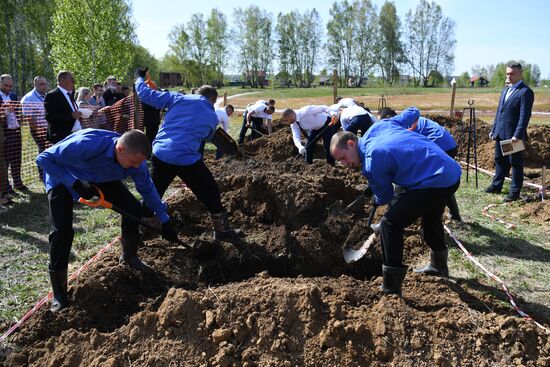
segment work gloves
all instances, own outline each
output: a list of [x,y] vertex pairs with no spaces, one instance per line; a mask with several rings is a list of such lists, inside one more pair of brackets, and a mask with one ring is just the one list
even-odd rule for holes
[[167,240],[171,242],[176,242],[179,240],[177,234],[177,233],[170,219],[164,223],[162,223],[162,237],[166,240]]
[[95,196],[99,196],[99,194],[96,187],[88,182],[84,181],[76,180],[72,186],[72,187],[77,194],[81,197],[87,200],[91,199]]
[[148,68],[148,67],[144,68],[137,68],[134,74],[135,79],[140,78],[140,77],[144,79],[145,79],[147,74]]

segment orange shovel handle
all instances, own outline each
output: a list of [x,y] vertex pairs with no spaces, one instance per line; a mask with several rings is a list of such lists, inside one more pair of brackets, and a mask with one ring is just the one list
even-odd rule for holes
[[103,192],[96,186],[95,187],[98,192],[99,196],[100,197],[96,200],[87,200],[81,197],[77,200],[81,203],[95,208],[100,206],[108,209],[112,209],[113,205],[113,204],[105,200]]

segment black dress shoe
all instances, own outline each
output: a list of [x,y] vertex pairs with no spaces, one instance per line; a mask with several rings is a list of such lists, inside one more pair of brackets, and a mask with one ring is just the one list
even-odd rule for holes
[[24,192],[29,191],[28,187],[22,184],[20,185],[14,186],[15,190]]
[[500,194],[501,192],[501,190],[496,188],[492,185],[488,187],[483,191],[487,193],[491,193]]
[[514,193],[511,193],[505,197],[503,201],[504,202],[511,202],[519,200],[519,192],[518,194]]

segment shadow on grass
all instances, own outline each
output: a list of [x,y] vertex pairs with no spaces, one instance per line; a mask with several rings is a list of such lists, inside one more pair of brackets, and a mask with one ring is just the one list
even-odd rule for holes
[[550,261],[550,250],[533,244],[526,240],[520,238],[503,236],[484,226],[473,222],[464,224],[463,230],[469,230],[472,237],[479,238],[484,237],[489,239],[481,245],[464,239],[460,240],[465,244],[466,248],[474,254],[486,253],[506,257],[536,261]]
[[[30,191],[22,195],[27,196],[23,198],[17,198],[13,204],[11,204],[8,211],[0,215],[0,221],[9,227],[17,228],[21,228],[27,231],[35,232],[41,234],[48,234],[50,229],[49,212],[47,198],[44,192],[39,193]],[[4,231],[7,229],[3,227],[0,231]],[[0,236],[4,236],[2,233]]]

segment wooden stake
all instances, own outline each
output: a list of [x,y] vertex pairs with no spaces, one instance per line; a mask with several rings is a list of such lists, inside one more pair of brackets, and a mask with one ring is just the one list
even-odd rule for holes
[[338,90],[337,84],[338,82],[338,74],[336,69],[334,69],[333,72],[333,103],[336,103],[336,99],[338,95],[337,96]]
[[542,170],[542,180],[541,197],[542,201],[544,201],[545,194],[546,180],[546,166],[543,165]]
[[455,78],[453,78],[451,82],[452,88],[451,104],[450,111],[450,116],[452,117],[454,112],[455,98],[456,91],[457,85]]

